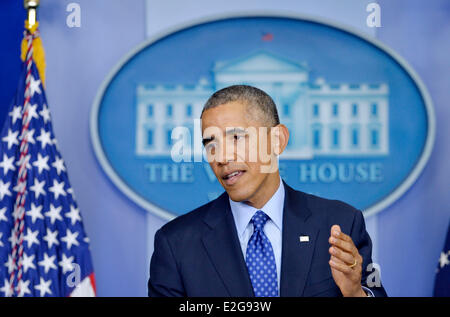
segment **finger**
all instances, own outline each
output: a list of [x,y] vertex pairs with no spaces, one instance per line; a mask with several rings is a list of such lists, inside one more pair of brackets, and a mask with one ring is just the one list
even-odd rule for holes
[[336,262],[337,263],[343,264],[347,265],[347,264],[338,258],[332,255],[331,254],[330,260],[332,260]]
[[[357,263],[355,266],[351,267],[349,266],[352,266],[345,262],[344,262],[340,259],[332,255],[331,254],[330,260],[331,260],[335,262],[340,264],[345,265],[352,269],[352,271],[357,272],[355,273],[359,273],[362,271],[362,267],[361,263],[359,259],[357,259]],[[352,265],[354,263],[353,261]]]
[[329,239],[329,243],[343,250],[352,254],[355,254],[357,250],[356,249],[356,248],[352,242],[345,241],[335,237],[336,236],[331,236]]
[[339,234],[341,231],[341,230],[340,226],[335,224],[335,226],[334,224],[331,228],[331,232],[332,236],[334,232],[336,234],[339,235]]
[[339,248],[345,251],[350,253],[355,256],[359,254],[357,249],[353,242],[352,238],[341,231],[341,229],[339,225],[333,225],[331,228],[330,244],[333,244]]
[[344,233],[342,231],[339,225],[333,225],[331,228],[331,236],[333,236],[340,239],[345,241],[352,242],[352,238]]
[[331,246],[329,249],[329,253],[333,256],[341,260],[348,265],[351,265],[355,263],[355,259],[356,259],[353,255],[353,254],[346,252],[334,246]]
[[352,267],[351,269],[348,265],[341,263],[340,263],[334,259],[330,259],[329,263],[330,267],[335,269],[345,274],[350,274],[353,272]]

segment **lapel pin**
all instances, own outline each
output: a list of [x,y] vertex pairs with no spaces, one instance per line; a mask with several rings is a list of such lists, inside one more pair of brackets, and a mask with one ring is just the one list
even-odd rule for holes
[[299,238],[300,242],[309,242],[309,236],[300,236]]

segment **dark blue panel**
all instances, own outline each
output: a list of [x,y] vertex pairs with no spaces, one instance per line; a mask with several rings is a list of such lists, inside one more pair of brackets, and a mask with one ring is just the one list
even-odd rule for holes
[[20,44],[23,36],[24,24],[26,17],[26,12],[23,6],[23,1],[19,0],[2,0],[0,3],[0,59],[0,127],[2,126],[7,113],[8,108],[15,92],[20,73]]

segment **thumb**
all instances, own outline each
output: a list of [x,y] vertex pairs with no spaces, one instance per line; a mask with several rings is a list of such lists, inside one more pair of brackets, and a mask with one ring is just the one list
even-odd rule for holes
[[334,224],[331,228],[331,233],[332,235],[334,231],[335,232],[340,233],[341,231],[341,230],[340,226],[335,224],[335,226]]

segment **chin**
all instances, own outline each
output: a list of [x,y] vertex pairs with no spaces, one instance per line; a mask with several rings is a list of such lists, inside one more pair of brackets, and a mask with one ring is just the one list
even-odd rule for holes
[[245,202],[250,200],[254,195],[258,187],[253,183],[247,183],[243,184],[239,184],[241,185],[238,187],[230,188],[226,189],[227,192],[231,200],[238,202]]
[[234,188],[226,190],[231,200],[235,201],[236,202],[240,202],[248,200],[248,199],[251,195],[249,194],[247,190],[243,189],[239,190],[238,188]]

